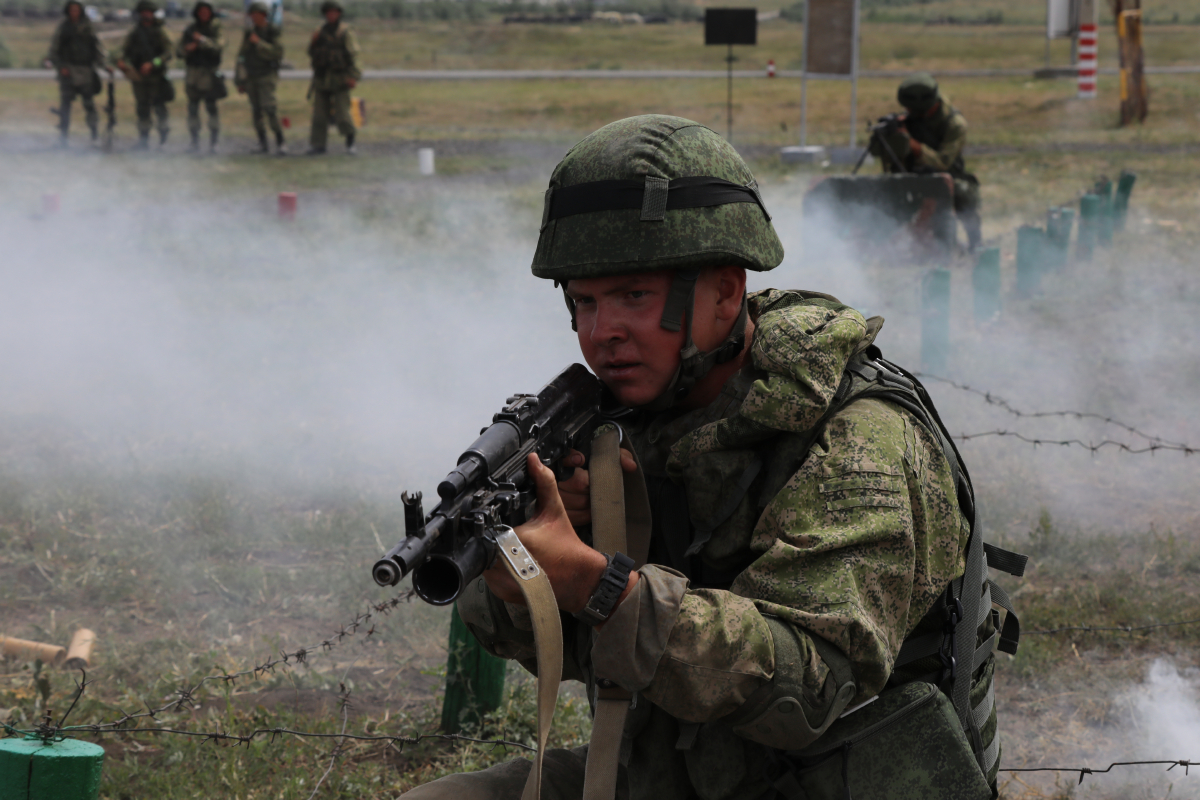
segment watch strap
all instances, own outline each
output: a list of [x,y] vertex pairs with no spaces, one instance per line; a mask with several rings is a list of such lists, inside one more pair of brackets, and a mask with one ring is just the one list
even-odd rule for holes
[[629,577],[635,566],[634,560],[618,551],[612,557],[606,554],[607,566],[597,587],[581,611],[574,613],[574,617],[585,624],[594,627],[604,622],[608,619],[629,582]]

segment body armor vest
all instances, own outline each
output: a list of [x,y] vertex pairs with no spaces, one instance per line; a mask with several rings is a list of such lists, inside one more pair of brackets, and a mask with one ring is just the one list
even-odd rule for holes
[[[189,52],[185,51],[185,62],[187,66],[214,70],[219,68],[222,56],[220,51],[198,47]],[[208,38],[214,38],[215,32],[211,24],[203,25],[194,22],[185,29],[181,41],[185,43],[190,42],[195,31]]]
[[[748,547],[754,525],[765,508],[800,467],[830,418],[855,401],[871,398],[882,400],[907,411],[938,441],[950,467],[960,508],[971,528],[964,574],[952,581],[901,646],[888,687],[919,681],[934,684],[951,699],[983,775],[993,784],[999,764],[999,743],[992,681],[995,645],[1002,651],[1015,654],[1020,626],[1005,590],[988,580],[987,566],[1020,576],[1028,558],[985,544],[976,524],[974,496],[969,474],[926,391],[914,375],[883,359],[878,347],[871,345],[850,360],[835,396],[817,424],[801,435],[782,432],[743,451],[725,451],[724,475],[710,476],[706,487],[682,485],[666,477],[646,474],[654,526],[649,562],[672,567],[690,578],[692,588],[728,589],[737,575],[758,557]],[[712,517],[698,524],[688,497],[721,495],[708,509]],[[709,541],[720,545],[719,565],[699,556]],[[1002,630],[993,602],[1007,610]]]
[[318,36],[310,48],[310,52],[312,67],[317,74],[346,71],[350,69],[351,59],[345,45],[345,28],[340,21],[336,26],[325,25],[321,28]]
[[[941,112],[933,119],[926,119],[909,113],[904,125],[912,138],[924,145],[936,150],[940,150],[943,142],[948,124],[957,112],[954,108],[942,100],[944,106]],[[965,162],[961,154],[949,167],[948,172],[957,178],[965,172]]]
[[96,59],[96,37],[90,25],[76,24],[68,20],[63,23],[63,29],[58,44],[56,55],[62,64],[87,66],[93,64]]
[[280,34],[280,28],[269,24],[265,29],[252,28],[245,31],[241,53],[242,62],[245,66],[247,75],[251,77],[259,77],[275,73],[280,67],[279,60],[263,58],[256,47],[247,43],[251,33],[256,33],[262,40],[272,44],[278,41]]
[[128,56],[134,68],[139,68],[144,64],[166,55],[167,49],[164,38],[156,22],[153,26],[147,26],[139,23],[136,27],[131,40]]

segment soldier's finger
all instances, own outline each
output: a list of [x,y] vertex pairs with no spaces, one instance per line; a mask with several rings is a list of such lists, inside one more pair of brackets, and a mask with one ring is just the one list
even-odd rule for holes
[[535,451],[527,456],[527,468],[535,482],[539,511],[538,516],[544,518],[552,518],[556,516],[566,514],[555,477],[554,472],[542,464]]
[[590,485],[590,477],[587,470],[576,468],[571,477],[566,480],[559,483],[560,491],[579,493],[588,493]]
[[632,453],[624,448],[619,450],[621,467],[624,472],[631,473],[635,472],[637,469],[637,464]]
[[584,466],[587,461],[581,452],[573,449],[560,461],[563,467],[573,467],[580,468]]

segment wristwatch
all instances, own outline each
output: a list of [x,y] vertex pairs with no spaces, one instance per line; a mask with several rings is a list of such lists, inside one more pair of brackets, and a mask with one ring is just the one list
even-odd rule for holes
[[608,619],[627,585],[635,564],[633,560],[618,551],[614,556],[606,556],[608,563],[599,584],[582,610],[573,614],[576,619],[591,627],[595,627]]

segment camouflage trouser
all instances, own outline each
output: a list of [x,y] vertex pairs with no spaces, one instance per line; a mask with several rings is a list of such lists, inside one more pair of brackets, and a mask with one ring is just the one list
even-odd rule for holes
[[201,92],[194,87],[188,86],[186,90],[187,99],[188,129],[193,135],[198,134],[202,127],[201,122],[200,107],[202,102],[207,112],[209,130],[215,133],[220,131],[220,120],[218,104],[216,99],[206,92]]
[[[451,775],[416,788],[402,795],[403,800],[520,800],[532,762],[522,758],[506,762],[483,771]],[[547,751],[544,762],[541,800],[578,800],[582,795],[587,750],[586,746],[572,750],[556,749]],[[617,782],[617,800],[628,800],[629,794],[623,767]]]
[[149,81],[136,81],[131,83],[135,99],[137,122],[137,129],[140,136],[147,136],[152,128],[151,111],[157,119],[157,128],[162,135],[169,131],[169,115],[166,103],[159,99],[161,95],[160,81],[156,79]]
[[279,140],[283,134],[282,127],[278,119],[276,93],[277,76],[273,75],[247,78],[245,84],[246,92],[251,105],[253,124],[260,139],[265,137],[267,124]]
[[94,94],[90,91],[90,87],[77,88],[71,80],[60,80],[59,85],[60,95],[59,118],[59,128],[64,138],[68,133],[70,124],[71,106],[76,95],[78,95],[85,112],[87,125],[93,132],[97,130],[98,122],[98,114],[94,100]]
[[329,124],[334,122],[342,136],[352,136],[356,131],[350,112],[350,89],[344,89],[334,92],[318,90],[313,91],[313,108],[310,144],[314,149],[325,149],[327,142]]

